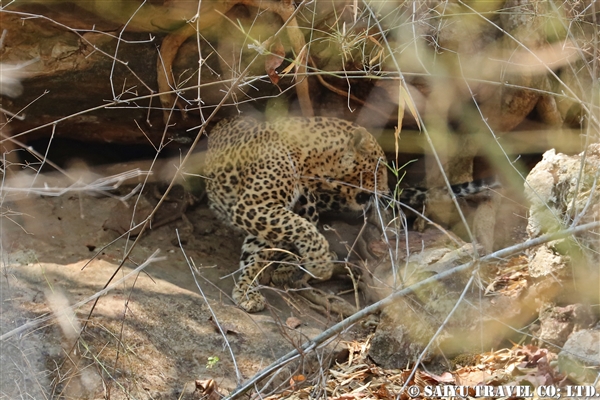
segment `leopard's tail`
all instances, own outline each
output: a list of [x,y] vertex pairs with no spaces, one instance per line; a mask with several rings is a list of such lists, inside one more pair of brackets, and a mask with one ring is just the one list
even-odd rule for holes
[[450,194],[447,187],[437,187],[429,189],[419,188],[407,188],[402,190],[400,197],[400,201],[401,205],[408,206],[418,210],[428,203],[442,201],[451,201],[452,195],[458,198],[467,197],[494,189],[502,187],[502,184],[497,176],[494,176],[453,185],[451,186],[452,194]]

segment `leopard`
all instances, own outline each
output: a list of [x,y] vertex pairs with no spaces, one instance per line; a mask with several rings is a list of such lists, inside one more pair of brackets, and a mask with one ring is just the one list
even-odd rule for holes
[[303,279],[327,280],[331,278],[335,263],[335,254],[330,251],[328,242],[317,228],[320,214],[327,211],[361,211],[374,201],[390,195],[384,152],[373,135],[363,127],[349,121],[332,117],[289,117],[264,122],[251,117],[240,116],[221,121],[210,131],[205,165],[206,191],[211,208],[224,220],[246,234],[241,249],[239,274],[232,293],[232,298],[236,305],[247,312],[258,312],[266,308],[266,299],[259,289],[260,277],[273,249],[280,249],[298,256]]

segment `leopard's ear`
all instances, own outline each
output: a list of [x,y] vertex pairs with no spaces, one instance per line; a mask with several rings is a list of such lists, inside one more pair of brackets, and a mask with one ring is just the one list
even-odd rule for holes
[[361,127],[357,127],[352,133],[352,137],[350,141],[351,147],[355,149],[359,153],[366,154],[370,153],[373,149],[375,145],[375,141],[373,137],[365,128]]

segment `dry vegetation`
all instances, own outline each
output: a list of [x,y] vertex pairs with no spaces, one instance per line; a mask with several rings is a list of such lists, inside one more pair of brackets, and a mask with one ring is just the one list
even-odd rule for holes
[[[560,350],[578,353],[568,339],[579,333],[595,344],[600,300],[599,273],[600,191],[597,183],[600,165],[600,47],[600,8],[591,0],[406,1],[114,0],[65,1],[15,0],[0,4],[1,179],[0,194],[0,244],[3,281],[0,360],[2,371],[0,398],[211,398],[260,394],[269,398],[407,398],[406,387],[433,385],[539,385],[596,384],[597,374],[568,368]],[[202,254],[223,253],[218,262],[234,263],[237,242],[203,214],[190,224],[207,232],[200,245],[181,246],[181,264],[194,293],[205,303],[178,320],[159,301],[187,302],[179,281],[170,281],[153,300],[149,287],[131,282],[148,265],[161,261],[148,246],[135,253],[174,194],[176,183],[199,193],[195,178],[205,139],[215,122],[241,113],[272,119],[295,115],[329,115],[356,121],[377,136],[387,154],[396,194],[405,185],[438,187],[498,174],[505,187],[474,205],[461,202],[429,206],[413,225],[427,231],[407,234],[410,224],[395,203],[393,221],[384,229],[381,218],[366,218],[358,241],[372,257],[347,258],[367,271],[356,285],[366,297],[352,302],[359,312],[335,325],[336,317],[317,323],[319,329],[300,332],[288,315],[273,313],[278,327],[275,332],[290,350],[262,349],[265,358],[244,359],[246,328],[228,327],[246,318],[224,306],[218,291],[203,297],[210,284],[196,278],[189,249]],[[49,294],[57,283],[48,278],[33,285],[18,273],[22,265],[42,265],[41,249],[19,247],[15,227],[29,234],[24,221],[44,216],[26,214],[41,195],[42,209],[55,214],[69,200],[49,201],[60,195],[74,200],[70,213],[83,220],[84,204],[116,214],[118,239],[98,235],[105,242],[87,246],[90,253],[63,267],[74,274],[89,262],[105,263],[104,292],[67,299]],[[169,336],[182,344],[214,335],[213,323],[220,340],[197,346],[217,350],[205,361],[185,352],[184,360],[169,358],[173,343],[146,353],[144,348]],[[96,198],[135,203],[140,214],[120,214]],[[350,329],[376,313],[382,314],[375,334]],[[109,320],[101,300],[117,291],[109,300],[127,310]],[[156,202],[146,205],[144,198],[156,181],[166,183]],[[167,212],[166,224],[192,203],[187,197]],[[330,229],[351,244],[344,221],[331,224]],[[57,354],[44,354],[38,341],[56,342]],[[149,307],[136,306],[132,301],[147,289]],[[600,354],[580,362],[595,371],[600,365]],[[268,325],[264,314],[249,326]],[[54,231],[52,222],[34,232]],[[179,330],[197,331],[199,336],[187,336]],[[165,278],[155,270],[148,274],[158,280]],[[328,297],[317,291],[312,300]],[[136,320],[142,315],[150,329]]]

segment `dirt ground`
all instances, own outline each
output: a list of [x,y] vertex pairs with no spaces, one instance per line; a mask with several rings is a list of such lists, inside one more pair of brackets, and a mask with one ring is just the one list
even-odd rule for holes
[[[139,228],[130,230],[132,222],[140,223],[156,206],[163,184],[152,183],[145,186],[142,196],[134,195],[124,202],[133,185],[100,194],[73,191],[59,196],[41,196],[30,192],[14,201],[4,200],[0,222],[2,264],[0,334],[0,399],[27,398],[120,398],[153,399],[194,398],[195,381],[214,380],[221,394],[227,394],[265,367],[340,320],[340,316],[282,288],[267,286],[262,290],[270,306],[260,313],[248,314],[236,307],[229,297],[233,287],[243,236],[215,217],[204,199],[198,199],[179,216],[188,199],[179,186],[175,188],[157,212],[152,225],[133,247]],[[293,376],[305,376],[309,382],[316,382],[343,346],[341,341],[364,338],[372,331],[356,324],[319,350],[296,359],[279,370],[272,379],[255,387],[264,395],[288,387]],[[324,233],[340,260],[362,230],[364,246],[376,245],[380,254],[388,255],[388,245],[379,242],[382,233],[363,229],[364,217],[358,215],[328,222]],[[327,295],[342,295],[350,305],[378,300],[376,286],[367,293],[353,291],[353,281],[346,276],[313,285]],[[498,217],[506,223],[499,225],[498,246],[521,241],[523,226],[515,233],[508,217]],[[432,240],[417,235],[412,253],[440,246],[439,237],[447,235],[438,231]],[[504,215],[524,215],[525,209],[512,203]]]
[[[228,392],[263,368],[336,321],[338,316],[326,317],[280,291],[265,290],[271,308],[251,316],[235,307],[229,297],[234,281],[231,275],[237,269],[242,236],[217,220],[204,202],[185,213],[195,232],[189,236],[189,224],[180,219],[145,233],[120,271],[117,267],[134,242],[120,235],[118,224],[129,225],[131,213],[118,198],[84,195],[66,195],[56,197],[31,196],[5,205],[6,218],[0,219],[3,251],[1,321],[2,333],[0,398],[49,398],[61,394],[66,398],[177,398],[193,389],[195,380],[215,379],[222,394]],[[306,360],[283,369],[274,382],[287,382],[293,374],[315,372],[315,365]],[[112,275],[114,288],[101,297],[90,316],[93,301],[85,301],[107,286]],[[157,252],[157,256],[140,272],[121,279]],[[165,203],[161,215],[172,215],[177,203]],[[330,357],[335,341],[317,353],[318,357]],[[185,246],[177,245],[177,230],[188,234]],[[346,337],[361,333],[361,328],[357,328]],[[73,314],[62,311],[74,306]],[[83,335],[77,335],[85,324]],[[335,284],[327,290],[337,290]]]

